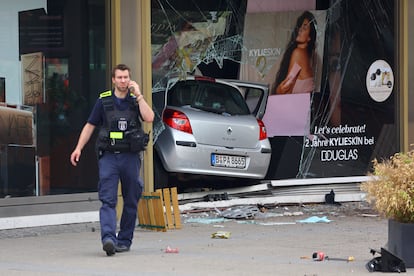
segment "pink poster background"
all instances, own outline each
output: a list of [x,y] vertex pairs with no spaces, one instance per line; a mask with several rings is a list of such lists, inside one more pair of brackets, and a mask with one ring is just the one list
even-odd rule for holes
[[310,94],[306,93],[301,94],[275,95],[269,95],[266,112],[262,120],[263,120],[269,137],[278,136],[304,136],[309,134],[310,110]]
[[307,1],[299,0],[249,0],[247,6],[247,13],[264,12],[282,11],[295,10],[311,10],[315,9],[316,5],[316,0],[305,0]]

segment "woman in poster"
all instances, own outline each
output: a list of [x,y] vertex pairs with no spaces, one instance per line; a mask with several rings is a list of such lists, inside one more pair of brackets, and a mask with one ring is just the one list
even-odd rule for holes
[[272,94],[308,93],[314,91],[314,79],[312,63],[315,48],[316,34],[316,21],[314,16],[310,11],[305,11],[297,20],[296,25],[281,62],[279,71],[276,75],[276,79],[272,90]]

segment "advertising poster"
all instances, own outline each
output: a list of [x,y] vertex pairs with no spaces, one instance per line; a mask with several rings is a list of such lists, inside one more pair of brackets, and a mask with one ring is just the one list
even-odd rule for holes
[[[240,79],[268,83],[271,90],[264,119],[272,145],[273,159],[268,175],[270,179],[358,176],[365,175],[370,170],[372,159],[388,157],[397,150],[396,128],[395,121],[394,49],[391,42],[394,41],[394,10],[392,1],[385,0],[374,3],[338,1],[327,10],[320,10],[248,13],[245,20],[243,52],[240,68]],[[310,48],[307,57],[311,73],[295,59],[295,54],[300,46]],[[301,35],[305,30],[304,25],[313,22],[314,36],[310,31],[306,41]],[[313,83],[310,90],[303,84],[306,78],[312,78]],[[291,84],[302,79],[302,84]],[[367,9],[373,16],[366,16]],[[379,28],[382,34],[377,36]]]
[[272,93],[269,98],[265,115],[263,119],[270,137],[277,136],[301,136],[309,134],[310,123],[311,93],[320,91],[323,52],[324,53],[326,11],[312,11],[269,12],[265,13],[248,13],[245,18],[244,41],[242,59],[240,70],[240,79],[268,83]]
[[[302,159],[298,174],[304,177],[351,176],[365,175],[369,172],[372,165],[372,160],[387,158],[398,150],[397,145],[396,105],[395,96],[397,92],[394,80],[394,8],[393,1],[384,0],[369,3],[341,1],[330,9],[329,25],[327,27],[326,51],[324,57],[324,63],[323,80],[321,93],[315,93],[312,102],[311,135],[305,137],[303,144]],[[368,18],[363,10],[368,10],[373,16]],[[382,30],[382,35],[378,36],[378,29]]]
[[23,100],[23,104],[28,105],[33,105],[43,103],[44,99],[44,95],[43,68],[43,55],[40,51],[35,53],[21,55],[22,73]]

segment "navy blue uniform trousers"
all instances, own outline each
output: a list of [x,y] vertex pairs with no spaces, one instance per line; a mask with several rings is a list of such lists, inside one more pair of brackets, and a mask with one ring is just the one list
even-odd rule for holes
[[[99,198],[102,204],[100,211],[101,238],[102,242],[110,239],[117,245],[131,246],[132,241],[136,224],[137,214],[137,205],[142,193],[143,188],[143,184],[139,176],[139,172],[141,163],[140,157],[138,153],[116,153],[104,152],[98,161],[99,169],[99,181],[98,190]],[[117,226],[116,209],[118,194],[118,186],[120,180],[121,188],[124,204],[120,224],[119,232],[116,235]]]

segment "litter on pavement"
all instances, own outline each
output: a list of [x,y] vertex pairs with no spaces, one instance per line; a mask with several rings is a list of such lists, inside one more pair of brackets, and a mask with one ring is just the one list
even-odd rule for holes
[[172,248],[169,246],[167,246],[166,250],[165,248],[165,253],[178,253],[179,252],[178,248]]
[[212,238],[216,238],[227,239],[230,237],[231,233],[226,231],[218,231],[212,234]]
[[321,222],[328,223],[332,221],[330,220],[325,216],[321,217],[315,216],[311,216],[311,217],[301,220],[297,220],[297,222],[302,223],[317,223]]

